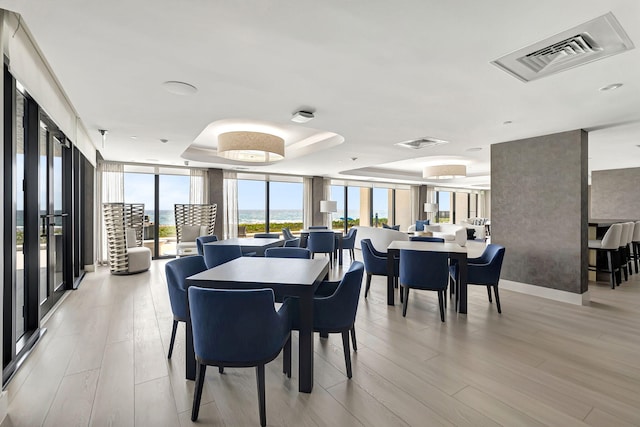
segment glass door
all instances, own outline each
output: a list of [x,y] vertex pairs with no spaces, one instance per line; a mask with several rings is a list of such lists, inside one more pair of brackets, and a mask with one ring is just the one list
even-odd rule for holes
[[40,292],[41,316],[45,315],[65,290],[64,266],[67,253],[64,249],[65,241],[64,237],[67,212],[63,211],[63,151],[64,147],[62,139],[49,130],[45,123],[41,121],[39,140],[39,184],[40,240]]

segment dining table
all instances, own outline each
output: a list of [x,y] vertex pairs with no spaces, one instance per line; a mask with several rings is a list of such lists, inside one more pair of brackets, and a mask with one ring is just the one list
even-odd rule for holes
[[399,258],[401,249],[430,252],[444,252],[448,253],[450,260],[457,260],[458,264],[459,277],[456,283],[456,308],[459,313],[467,313],[467,276],[468,272],[467,255],[467,248],[454,242],[443,242],[399,241],[392,241],[387,248],[387,305],[395,305],[394,279],[394,270],[395,258]]
[[[293,296],[299,299],[300,326],[299,333],[299,392],[311,393],[314,381],[314,362],[313,316],[314,294],[320,283],[329,273],[329,262],[326,258],[304,259],[249,257],[241,257],[186,278],[186,287],[193,286],[221,289],[250,289],[271,288],[279,299],[285,296]],[[194,381],[196,373],[196,365],[190,316],[188,316],[186,330],[186,378]]]
[[240,246],[243,253],[255,252],[255,255],[262,258],[266,249],[270,248],[283,246],[285,241],[277,238],[257,238],[249,237],[247,238],[231,238],[207,243],[204,245],[227,245]]
[[329,232],[333,232],[338,242],[336,249],[338,256],[338,265],[343,265],[343,243],[344,233],[342,230],[320,229],[304,229],[300,231],[300,237],[309,237],[309,233],[325,232],[325,233]]

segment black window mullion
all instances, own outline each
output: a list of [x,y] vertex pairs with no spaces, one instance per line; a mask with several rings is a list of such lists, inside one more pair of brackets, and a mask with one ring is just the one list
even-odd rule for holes
[[270,214],[269,210],[270,204],[270,181],[266,180],[265,183],[265,232],[268,233],[270,232]]

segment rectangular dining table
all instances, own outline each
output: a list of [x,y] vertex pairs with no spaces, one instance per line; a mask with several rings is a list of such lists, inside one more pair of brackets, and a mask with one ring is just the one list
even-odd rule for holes
[[254,252],[260,257],[264,256],[264,251],[269,248],[284,246],[284,240],[271,238],[230,238],[222,240],[207,243],[204,245],[233,245],[240,246],[243,252],[243,253]]
[[454,242],[446,242],[442,243],[438,242],[402,241],[393,241],[387,248],[387,301],[388,305],[394,305],[394,296],[395,296],[393,279],[394,271],[394,258],[399,256],[402,249],[431,252],[445,252],[449,254],[449,258],[457,260],[459,268],[459,277],[456,288],[456,307],[458,312],[463,313],[467,313],[467,275],[468,271],[467,264],[467,248],[459,245]]
[[[313,334],[313,302],[314,294],[320,283],[327,275],[329,271],[329,264],[326,258],[310,259],[295,259],[252,257],[241,257],[186,278],[186,287],[193,286],[221,289],[247,289],[272,288],[277,297],[294,296],[299,298],[300,327],[299,334],[299,391],[309,393],[313,390],[314,347]],[[188,316],[186,330],[186,379],[195,380],[196,366],[190,315]]]

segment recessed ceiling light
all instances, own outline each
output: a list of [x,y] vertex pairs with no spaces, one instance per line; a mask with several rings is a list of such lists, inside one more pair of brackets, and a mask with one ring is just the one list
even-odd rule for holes
[[168,139],[164,139],[164,138],[159,140],[163,143],[167,143],[168,141]]
[[152,162],[157,162],[160,160],[156,159],[148,158],[146,159],[145,160],[145,161]]
[[619,88],[624,85],[621,83],[614,83],[600,88],[599,90],[602,91],[609,91],[614,90]]
[[482,150],[482,147],[471,147],[473,148],[469,148],[464,151],[471,152],[477,152]]
[[508,121],[504,121],[503,124],[504,125],[508,125],[514,123],[510,120],[506,120]]
[[130,136],[131,139],[135,140],[139,137],[136,136]]
[[313,112],[305,111],[296,111],[292,116],[291,121],[298,123],[305,123],[313,119],[315,117],[314,116]]
[[196,93],[198,89],[194,86],[190,84],[184,82],[176,81],[167,81],[161,84],[167,92],[178,95],[192,95]]

